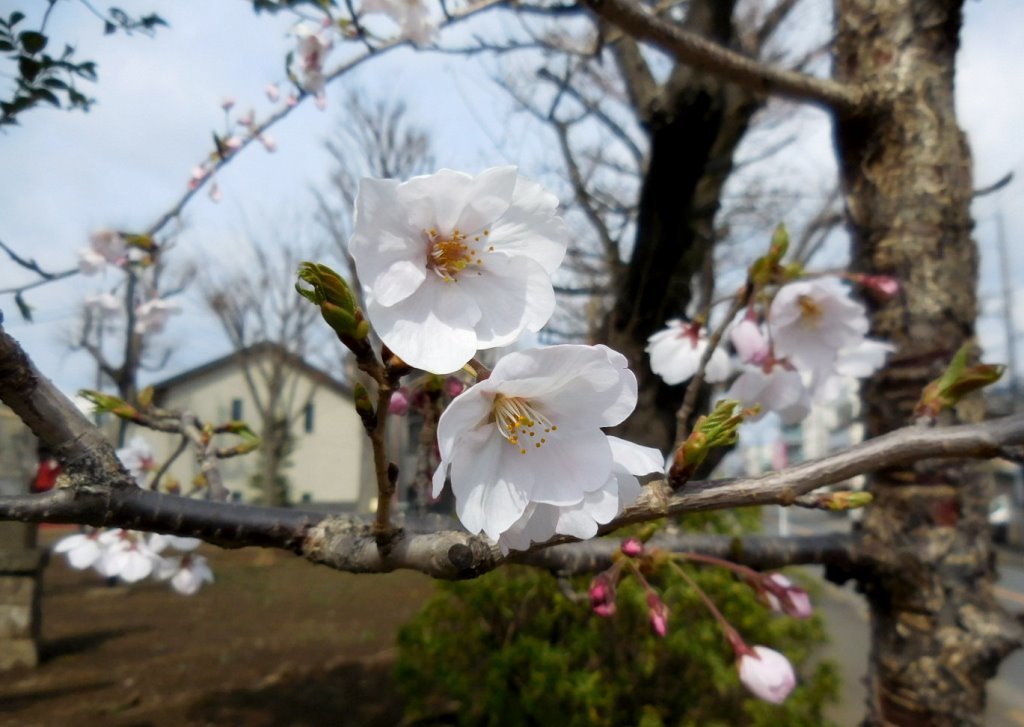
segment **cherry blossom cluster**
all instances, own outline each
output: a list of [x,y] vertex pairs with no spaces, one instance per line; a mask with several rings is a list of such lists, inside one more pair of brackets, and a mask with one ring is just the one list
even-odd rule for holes
[[[79,270],[86,275],[92,275],[106,271],[108,266],[131,272],[143,283],[131,304],[134,318],[134,332],[140,335],[162,332],[171,314],[180,313],[181,307],[177,302],[159,297],[148,274],[155,263],[160,250],[150,237],[145,235],[134,235],[109,229],[100,229],[90,234],[88,247],[79,250]],[[126,311],[126,302],[110,292],[102,292],[84,297],[85,307],[105,322],[118,318]]]
[[782,703],[796,686],[796,676],[792,665],[784,655],[763,645],[749,646],[689,574],[679,566],[678,560],[699,561],[731,569],[754,590],[760,600],[773,612],[797,618],[808,618],[813,614],[813,608],[807,592],[781,573],[762,574],[740,565],[714,558],[692,554],[675,556],[656,549],[648,549],[638,538],[632,537],[622,541],[620,555],[609,569],[597,575],[591,582],[588,593],[592,610],[598,616],[609,618],[616,614],[617,585],[626,577],[634,577],[644,590],[650,627],[661,639],[668,635],[670,610],[644,574],[665,566],[672,568],[695,590],[721,627],[728,643],[733,648],[740,682],[757,698],[776,704]]
[[100,530],[66,536],[54,545],[55,552],[64,554],[72,567],[79,570],[92,569],[105,578],[115,578],[126,583],[134,583],[150,578],[168,582],[175,591],[184,595],[195,595],[205,582],[213,583],[214,577],[205,557],[194,552],[200,543],[199,539],[157,534],[147,534],[121,529]]
[[[448,169],[406,181],[363,179],[357,194],[354,230],[348,246],[362,285],[367,318],[389,352],[409,366],[446,376],[467,366],[481,350],[507,346],[545,325],[556,307],[552,277],[565,255],[568,228],[557,214],[558,199],[512,167],[496,167],[474,176]],[[440,417],[437,430],[440,461],[433,479],[433,497],[437,497],[450,478],[459,518],[470,532],[487,534],[505,551],[526,548],[559,534],[588,539],[636,499],[641,489],[636,477],[663,470],[663,457],[660,452],[605,435],[601,428],[619,425],[636,407],[637,383],[623,356],[604,346],[566,345],[519,351],[504,356],[480,381],[455,398]],[[352,310],[344,320],[361,318]]]
[[[725,382],[738,372],[724,396],[747,407],[759,405],[764,412],[775,411],[785,425],[799,422],[809,414],[812,404],[833,401],[841,394],[847,379],[869,377],[883,365],[894,346],[867,337],[869,325],[864,305],[853,299],[850,283],[836,276],[824,276],[792,281],[751,297],[751,302],[730,327],[728,335],[736,354],[732,360],[722,348],[715,348],[704,370],[704,380],[710,383]],[[652,370],[671,386],[691,379],[697,372],[709,343],[705,328],[698,322],[671,320],[664,329],[650,336],[647,349]],[[899,288],[894,279],[875,276],[861,282],[877,293],[892,294]]]

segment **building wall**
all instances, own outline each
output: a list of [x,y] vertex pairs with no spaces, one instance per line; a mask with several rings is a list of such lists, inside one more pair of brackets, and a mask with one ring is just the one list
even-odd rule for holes
[[[288,477],[292,502],[332,503],[346,508],[357,509],[365,498],[363,490],[372,480],[372,471],[366,469],[364,449],[369,445],[350,398],[331,388],[319,386],[303,372],[298,372],[295,400],[301,404],[312,393],[312,431],[306,432],[305,418],[301,412],[292,425],[293,449],[284,473]],[[204,423],[219,424],[232,420],[232,405],[235,400],[241,401],[241,416],[258,434],[259,418],[240,367],[229,365],[199,374],[176,384],[162,395],[159,405],[164,409],[193,411]],[[252,501],[257,495],[249,482],[258,465],[258,451],[246,455],[219,461],[227,489],[240,494],[243,501]],[[135,430],[132,434],[141,433],[152,445],[158,462],[164,462],[178,444],[177,437],[156,432]],[[191,451],[186,449],[169,472],[181,481],[186,491],[198,470]],[[239,440],[229,435],[220,435],[221,446],[230,446]]]

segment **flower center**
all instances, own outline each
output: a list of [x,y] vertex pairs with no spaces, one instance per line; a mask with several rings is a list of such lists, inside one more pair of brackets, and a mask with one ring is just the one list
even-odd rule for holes
[[[440,233],[434,228],[426,232],[428,246],[427,257],[427,266],[446,282],[456,281],[459,274],[471,265],[482,266],[483,262],[480,252],[469,243],[466,235],[462,233],[456,228],[447,236]],[[473,243],[481,240],[481,234],[473,237]],[[489,230],[483,230],[482,235],[486,236],[490,234]],[[488,251],[494,251],[492,246]]]
[[540,449],[548,440],[542,434],[549,434],[559,429],[554,423],[526,400],[518,397],[508,397],[499,394],[494,400],[493,411],[494,422],[502,436],[513,446],[519,449],[520,453],[525,455],[528,450],[526,445],[532,443],[535,448]]
[[801,313],[801,322],[807,326],[816,328],[820,326],[823,315],[823,310],[814,299],[809,296],[804,295],[800,295],[796,301]]

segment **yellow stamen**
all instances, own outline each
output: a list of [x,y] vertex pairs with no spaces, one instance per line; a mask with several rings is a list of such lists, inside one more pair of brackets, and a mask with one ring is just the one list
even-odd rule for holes
[[[500,394],[495,397],[492,413],[493,420],[502,436],[512,445],[520,449],[520,454],[526,454],[527,450],[520,445],[520,436],[525,434],[531,437],[536,437],[535,427],[543,426],[545,432],[550,432],[558,428],[529,401],[519,397],[507,397]],[[539,448],[547,442],[546,438],[542,437],[539,442],[535,442],[535,448]]]
[[805,325],[813,327],[818,327],[821,323],[824,312],[814,299],[809,296],[801,295],[797,299],[797,304],[801,312],[801,322]]

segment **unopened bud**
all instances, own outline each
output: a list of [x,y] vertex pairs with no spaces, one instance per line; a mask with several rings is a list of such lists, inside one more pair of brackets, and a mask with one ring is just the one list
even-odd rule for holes
[[638,539],[634,537],[631,537],[624,540],[621,546],[620,546],[622,553],[628,557],[635,558],[643,554],[644,550],[644,544]]
[[1003,365],[983,364],[967,365],[969,355],[974,346],[970,341],[963,345],[955,355],[943,375],[926,386],[914,411],[915,416],[934,418],[945,408],[952,408],[966,395],[991,384],[998,380],[1007,368]]
[[589,590],[589,595],[592,609],[596,615],[608,618],[614,615],[616,609],[615,600],[616,592],[614,579],[606,572],[598,575],[592,581]]
[[647,594],[648,614],[650,625],[655,634],[663,639],[667,634],[667,624],[669,613],[666,605],[657,594],[652,591]]

